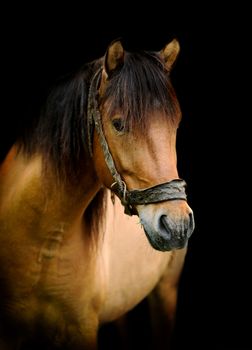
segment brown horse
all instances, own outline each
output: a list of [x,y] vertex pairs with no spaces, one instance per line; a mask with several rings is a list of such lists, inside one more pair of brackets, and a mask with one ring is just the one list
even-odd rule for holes
[[161,311],[154,319],[154,334],[158,335],[164,330],[163,344],[175,315],[177,286],[185,255],[188,240],[194,229],[193,213],[186,201],[185,182],[178,177],[176,154],[176,135],[181,116],[180,108],[170,81],[170,72],[179,51],[179,43],[175,39],[158,52],[128,52],[124,50],[120,41],[114,41],[108,48],[105,56],[88,64],[75,74],[60,81],[50,94],[44,109],[36,122],[11,148],[0,168],[0,349],[26,349],[28,345],[35,349],[95,349],[97,345],[97,331],[102,324],[118,319],[151,293],[153,313]]

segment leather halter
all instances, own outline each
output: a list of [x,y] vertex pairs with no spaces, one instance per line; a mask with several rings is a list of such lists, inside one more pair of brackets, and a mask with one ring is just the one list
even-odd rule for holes
[[92,144],[94,127],[98,134],[100,143],[102,147],[103,152],[106,163],[115,182],[111,185],[111,189],[120,199],[122,204],[125,208],[125,213],[129,215],[137,215],[134,205],[154,203],[170,200],[187,200],[185,189],[186,184],[184,180],[180,179],[175,179],[171,181],[155,185],[149,188],[133,190],[128,190],[126,184],[122,179],[116,168],[114,161],[109,149],[103,130],[101,118],[101,115],[98,108],[98,90],[101,78],[102,66],[94,75],[91,81],[88,96],[88,109],[87,113],[88,129],[88,147],[91,158],[93,155]]

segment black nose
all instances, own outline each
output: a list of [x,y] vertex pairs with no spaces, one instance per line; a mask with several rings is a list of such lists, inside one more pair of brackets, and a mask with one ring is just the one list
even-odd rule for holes
[[168,219],[167,215],[161,215],[159,225],[160,233],[165,239],[170,240],[171,238],[171,227],[169,223],[169,219]]
[[180,219],[170,217],[170,216],[165,215],[161,215],[159,221],[159,232],[162,237],[166,240],[180,239],[181,240],[186,239],[190,237],[194,229],[194,219],[193,214],[191,211],[186,217],[178,218]]

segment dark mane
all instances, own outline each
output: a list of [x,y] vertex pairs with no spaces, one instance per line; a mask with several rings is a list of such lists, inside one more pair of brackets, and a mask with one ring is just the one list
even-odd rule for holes
[[31,155],[37,152],[42,154],[45,167],[48,163],[53,165],[56,174],[62,179],[68,178],[73,179],[77,178],[80,166],[79,162],[83,159],[86,151],[86,135],[87,103],[89,83],[99,61],[97,60],[82,67],[78,72],[62,78],[57,82],[56,86],[52,88],[45,105],[42,108],[39,118],[34,123],[31,128],[24,133],[19,141],[20,147],[26,154]]
[[[87,150],[87,107],[88,91],[92,77],[102,63],[102,58],[86,65],[75,74],[61,80],[51,92],[38,120],[30,130],[24,134],[19,143],[24,152],[30,155],[37,152],[41,153],[45,164],[52,164],[60,179],[78,179],[80,164],[85,159]],[[147,126],[149,116],[153,110],[163,110],[168,117],[175,118],[178,114],[179,107],[167,72],[163,63],[157,54],[149,52],[137,53],[130,53],[126,52],[124,66],[111,76],[101,103],[108,102],[110,115],[119,111],[125,116],[125,122],[133,129],[140,126],[142,130]]]

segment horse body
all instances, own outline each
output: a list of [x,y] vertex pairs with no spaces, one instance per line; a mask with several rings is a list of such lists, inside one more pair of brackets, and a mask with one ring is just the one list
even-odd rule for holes
[[[186,201],[176,197],[172,200],[164,200],[143,204],[142,199],[134,205],[126,202],[126,195],[130,197],[132,190],[150,188],[163,183],[167,189],[171,180],[178,178],[176,163],[176,133],[179,117],[172,121],[167,118],[156,100],[152,106],[158,106],[154,116],[146,126],[145,137],[141,137],[141,127],[132,133],[122,129],[120,111],[116,110],[112,119],[109,112],[111,100],[105,98],[105,103],[100,106],[102,117],[102,128],[118,172],[123,177],[116,185],[123,184],[121,203],[117,197],[110,198],[110,191],[102,187],[113,188],[115,176],[106,162],[108,157],[101,146],[101,130],[94,129],[92,139],[92,157],[85,151],[80,158],[78,172],[75,179],[60,179],[52,162],[45,161],[46,157],[39,148],[28,154],[18,143],[13,146],[0,168],[0,273],[1,289],[0,344],[2,349],[16,349],[27,341],[44,342],[44,348],[54,346],[59,347],[64,346],[68,349],[95,349],[98,327],[104,323],[117,319],[131,309],[152,291],[156,294],[158,303],[169,322],[173,322],[176,304],[176,290],[186,251],[187,240],[193,229],[192,212]],[[121,46],[117,43],[110,47],[106,56],[99,89],[100,96],[106,95],[108,81],[107,74],[121,65],[122,53]],[[168,47],[169,67],[174,60],[174,45]],[[125,216],[122,204],[140,217]]]
[[[174,277],[179,274],[181,266],[176,259],[183,259],[185,250],[161,253],[150,246],[137,217],[126,217],[117,198],[114,205],[107,196],[107,208],[103,235],[93,248],[92,238],[85,233],[87,229],[83,215],[87,201],[85,197],[88,192],[84,182],[80,192],[63,191],[41,176],[41,157],[37,156],[28,161],[22,154],[17,154],[13,147],[2,166],[0,192],[3,199],[1,203],[1,235],[0,239],[1,263],[1,284],[8,287],[3,296],[4,314],[14,323],[14,331],[18,337],[35,331],[36,325],[41,324],[50,334],[50,329],[63,338],[69,336],[66,325],[71,321],[73,334],[78,333],[81,328],[84,343],[87,332],[86,328],[97,330],[97,325],[116,319],[132,308],[152,291],[171,262],[175,265]],[[171,259],[173,254],[179,257]],[[129,271],[130,265],[135,267]],[[23,324],[20,331],[19,323]],[[64,334],[60,334],[61,329]]]

